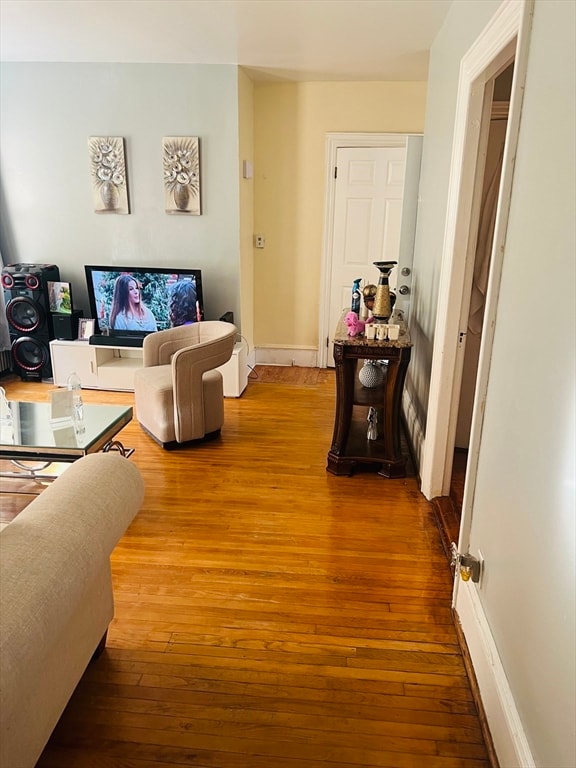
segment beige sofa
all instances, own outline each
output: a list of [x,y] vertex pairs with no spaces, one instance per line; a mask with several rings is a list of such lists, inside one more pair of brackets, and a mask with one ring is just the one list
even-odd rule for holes
[[138,511],[143,499],[144,483],[136,466],[118,454],[90,454],[71,465],[0,533],[0,766],[7,768],[33,768],[79,680],[105,636],[114,611],[110,564],[110,554]]

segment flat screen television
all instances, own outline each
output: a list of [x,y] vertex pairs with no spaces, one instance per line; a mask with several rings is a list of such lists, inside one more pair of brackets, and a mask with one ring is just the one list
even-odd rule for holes
[[91,315],[95,322],[95,334],[107,334],[113,336],[144,336],[152,332],[203,320],[204,314],[201,269],[172,269],[144,267],[95,266],[86,264],[85,269]]

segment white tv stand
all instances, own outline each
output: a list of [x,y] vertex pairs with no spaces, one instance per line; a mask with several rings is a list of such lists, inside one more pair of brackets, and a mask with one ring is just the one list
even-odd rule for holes
[[[87,341],[69,340],[52,340],[50,344],[50,350],[54,384],[58,386],[66,386],[68,377],[72,372],[76,372],[84,388],[108,390],[134,391],[134,372],[142,367],[142,349],[133,347],[119,347],[90,345]],[[247,386],[248,375],[247,354],[245,343],[237,342],[230,360],[218,369],[223,375],[224,397],[239,397]]]

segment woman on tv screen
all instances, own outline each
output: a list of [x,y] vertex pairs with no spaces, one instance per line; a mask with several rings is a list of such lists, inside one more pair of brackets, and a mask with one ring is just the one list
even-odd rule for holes
[[117,331],[141,331],[152,332],[157,330],[157,324],[153,314],[143,303],[139,284],[132,276],[124,274],[116,279],[110,315],[110,329]]

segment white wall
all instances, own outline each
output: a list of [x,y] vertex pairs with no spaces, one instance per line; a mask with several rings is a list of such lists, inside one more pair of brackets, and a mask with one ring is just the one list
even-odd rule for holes
[[575,4],[561,0],[538,0],[536,4],[502,278],[471,533],[471,551],[481,548],[486,561],[486,576],[480,595],[536,764],[544,767],[571,768],[576,765],[575,586],[575,347],[575,188]]
[[[486,568],[478,598],[497,649],[535,765],[545,768],[572,768],[576,765],[575,584],[575,358],[575,126],[575,3],[562,0],[536,0],[533,28],[491,367],[472,520],[470,551],[482,550]],[[413,391],[421,398],[424,421],[443,232],[459,62],[498,5],[481,0],[454,3],[432,50],[423,164],[422,198],[415,265],[415,323],[417,343],[411,369]]]
[[[72,281],[74,300],[88,313],[83,263],[202,268],[207,318],[216,317],[231,309],[240,322],[240,282],[238,130],[238,75],[236,66],[197,65],[55,64],[3,63],[0,75],[0,148],[2,188],[2,252],[5,262],[56,263],[63,279]],[[161,154],[163,136],[200,136],[202,201],[202,216],[171,216],[164,212]],[[92,135],[125,136],[131,215],[98,215],[93,212],[88,161],[87,138]]]

